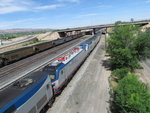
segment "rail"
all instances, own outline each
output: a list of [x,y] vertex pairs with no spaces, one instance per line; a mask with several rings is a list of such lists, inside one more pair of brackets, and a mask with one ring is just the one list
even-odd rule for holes
[[[61,55],[62,54],[63,54],[69,50],[73,48],[86,40],[90,38],[91,37],[83,39],[82,38],[82,42],[80,39],[80,42],[79,42],[70,48],[69,48],[62,52],[54,56],[48,60],[40,64],[41,65],[31,66],[33,67],[28,70],[29,71],[23,72],[21,73],[16,76],[14,76],[2,82],[0,82],[0,90],[1,90],[6,87],[7,87],[11,84],[15,82],[17,80],[22,78],[31,73],[41,69],[45,66],[47,65],[53,60],[57,57]],[[12,72],[13,71],[15,72],[16,68],[17,70],[18,68],[18,67],[14,68],[14,70],[11,70],[12,69],[4,71],[0,73],[1,77],[0,75],[0,79],[5,76],[11,74]],[[32,64],[30,63],[37,61],[35,60],[40,60],[41,58],[37,59],[33,59],[32,62],[24,63],[25,64],[20,65],[19,68],[21,68],[26,67],[24,66],[29,65],[29,63]],[[57,50],[54,50],[51,52],[55,52]]]

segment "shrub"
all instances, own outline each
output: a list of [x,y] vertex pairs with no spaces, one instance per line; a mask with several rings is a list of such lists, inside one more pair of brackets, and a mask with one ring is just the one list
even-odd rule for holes
[[128,75],[121,80],[120,80],[118,85],[114,90],[114,99],[115,105],[117,109],[117,112],[115,113],[150,113],[150,95],[149,88],[143,83],[139,81],[137,76],[133,74],[128,74]]
[[125,75],[126,77],[129,71],[129,69],[127,68],[119,68],[121,69],[117,69],[112,72],[112,75],[118,78],[119,80],[125,77]]
[[125,49],[119,48],[120,49],[116,49],[112,50],[110,64],[112,68],[113,69],[122,68],[126,67],[131,69],[131,70],[135,69],[139,67],[138,62],[138,60],[135,55],[131,54],[133,53],[133,51],[129,49]]
[[146,29],[148,30],[145,32],[140,33],[138,37],[135,42],[135,49],[137,50],[137,54],[139,58],[146,58],[146,57],[150,58],[150,29]]
[[126,67],[131,69],[132,70],[133,70],[139,66],[138,64],[138,60],[136,54],[137,54],[137,50],[135,48],[135,44],[134,44],[137,38],[137,35],[134,35],[139,33],[138,30],[139,27],[133,25],[119,26],[117,23],[113,30],[112,35],[111,33],[109,40],[108,38],[108,43],[107,52],[111,57],[110,63],[113,70],[114,69],[118,68],[122,68]]

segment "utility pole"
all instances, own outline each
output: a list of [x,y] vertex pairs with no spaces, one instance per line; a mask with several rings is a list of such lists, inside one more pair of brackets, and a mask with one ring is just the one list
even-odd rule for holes
[[0,38],[0,45],[2,45],[2,40]]
[[4,33],[2,33],[2,37],[0,37],[0,45],[3,45],[2,40],[3,42],[4,37]]
[[108,35],[107,33],[107,29],[106,27],[105,34],[105,51],[107,47],[106,39]]

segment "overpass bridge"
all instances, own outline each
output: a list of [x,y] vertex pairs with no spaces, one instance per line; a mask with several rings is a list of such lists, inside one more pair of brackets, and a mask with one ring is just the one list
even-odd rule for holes
[[[107,29],[111,28],[115,26],[115,24],[106,24],[104,25],[87,26],[85,27],[72,28],[61,30],[59,30],[57,31],[61,37],[69,36],[75,34],[76,34],[83,31],[88,30],[93,30],[93,33],[96,33],[97,30],[104,28],[106,29],[106,31],[107,33]],[[122,26],[129,24],[139,25],[142,26],[146,25],[150,23],[150,21],[138,21],[134,22],[128,22],[120,24]]]

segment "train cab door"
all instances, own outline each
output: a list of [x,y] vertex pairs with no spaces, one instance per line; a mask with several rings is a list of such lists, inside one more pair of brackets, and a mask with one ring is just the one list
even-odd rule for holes
[[60,70],[59,74],[60,76],[59,75],[60,79],[60,84],[63,84],[64,83],[66,79],[66,75],[64,70],[66,70],[64,68]]
[[47,92],[47,96],[50,100],[52,98],[53,94],[52,86],[51,81],[50,75],[49,77],[48,75],[48,79],[49,81],[47,83],[46,88]]

